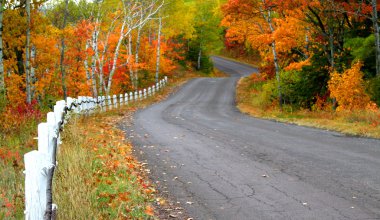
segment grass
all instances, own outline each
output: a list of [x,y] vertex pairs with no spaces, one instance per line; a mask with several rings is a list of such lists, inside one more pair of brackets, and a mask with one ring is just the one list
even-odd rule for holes
[[[154,218],[155,211],[151,204],[154,199],[154,187],[148,182],[144,173],[144,169],[132,155],[132,146],[125,140],[124,135],[114,126],[128,114],[132,114],[135,110],[161,100],[188,80],[195,77],[208,77],[225,76],[218,71],[208,74],[181,69],[169,78],[170,84],[162,91],[144,101],[110,111],[86,117],[72,118],[62,134],[63,143],[60,147],[57,157],[58,164],[53,182],[54,188],[54,201],[58,206],[58,217],[62,219],[145,219]],[[24,176],[22,171],[24,170],[23,155],[28,152],[37,148],[37,125],[46,118],[40,116],[31,120],[27,120],[22,123],[13,115],[9,115],[7,120],[3,118],[7,124],[8,119],[12,120],[12,126],[8,126],[6,130],[0,128],[0,219],[24,219]],[[100,133],[101,129],[108,132]]]
[[54,202],[59,205],[58,214],[58,219],[150,219],[152,214],[146,211],[153,200],[153,194],[154,190],[144,174],[142,165],[132,156],[132,145],[125,140],[123,132],[116,128],[115,122],[122,120],[124,112],[129,111],[128,107],[123,109],[81,118],[71,122],[66,128],[62,139],[63,143],[60,147],[58,158],[59,163],[54,182]]
[[364,111],[347,112],[321,111],[314,111],[303,109],[295,109],[288,105],[284,106],[282,111],[278,109],[275,104],[269,105],[264,104],[261,96],[261,92],[258,85],[255,85],[249,77],[241,78],[238,83],[236,97],[238,107],[242,112],[255,117],[274,120],[282,122],[291,123],[299,125],[337,131],[349,135],[376,138],[380,138],[380,111]]
[[25,153],[32,150],[34,145],[36,147],[37,142],[34,138],[37,134],[37,125],[39,122],[39,118],[35,118],[30,120],[24,121],[24,123],[20,123],[17,128],[9,129],[5,132],[0,132],[0,219],[22,219],[24,215],[23,211],[24,207],[24,173],[23,175],[24,166],[22,156]]

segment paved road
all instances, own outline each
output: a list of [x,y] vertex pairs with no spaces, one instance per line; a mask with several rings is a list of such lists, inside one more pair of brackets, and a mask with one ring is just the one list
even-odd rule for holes
[[161,182],[161,190],[166,191],[184,206],[189,214],[196,219],[261,219],[323,219],[380,219],[380,140],[348,137],[342,134],[252,118],[240,113],[234,106],[235,85],[239,77],[258,70],[251,67],[219,58],[214,58],[215,66],[232,76],[228,78],[201,78],[192,80],[165,101],[138,112],[135,116],[135,125],[131,128],[133,140],[137,146],[142,158],[148,162],[155,179]]

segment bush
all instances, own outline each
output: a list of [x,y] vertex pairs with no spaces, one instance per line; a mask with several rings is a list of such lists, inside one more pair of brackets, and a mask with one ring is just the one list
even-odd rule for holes
[[258,99],[257,101],[259,105],[265,108],[269,107],[270,106],[275,102],[277,101],[278,94],[277,83],[275,79],[268,80],[268,81],[262,85],[262,92],[259,94]]
[[332,98],[335,98],[339,106],[338,105],[337,111],[348,110],[354,110],[365,109],[370,103],[370,99],[369,95],[365,91],[365,87],[363,78],[363,74],[360,69],[364,65],[360,62],[356,62],[358,63],[353,64],[351,68],[347,70],[342,74],[335,72],[331,73],[331,78],[328,85]]

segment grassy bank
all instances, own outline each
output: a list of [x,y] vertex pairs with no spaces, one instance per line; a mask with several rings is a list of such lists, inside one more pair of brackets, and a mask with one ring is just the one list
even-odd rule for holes
[[147,179],[143,167],[132,155],[132,147],[130,143],[125,140],[125,134],[115,126],[116,124],[133,111],[133,107],[130,106],[122,109],[100,114],[84,117],[71,121],[65,130],[63,138],[63,143],[60,147],[58,158],[59,164],[54,182],[54,200],[59,206],[58,214],[59,219],[149,219],[153,214],[150,204],[153,200],[155,191]]
[[[194,77],[208,77],[223,76],[223,74],[216,72],[209,74],[187,71],[182,69],[169,78],[170,84],[162,91],[140,103],[133,103],[118,109],[86,117],[72,118],[62,134],[63,143],[60,147],[58,155],[58,166],[54,182],[54,203],[58,204],[60,219],[106,219],[123,218],[130,219],[151,218],[154,214],[154,208],[150,205],[154,198],[154,189],[148,182],[142,166],[132,156],[132,146],[125,140],[124,135],[115,126],[119,121],[124,121],[136,110],[163,99],[180,85]],[[22,171],[24,170],[23,157],[24,153],[37,149],[37,125],[46,118],[41,116],[15,125],[14,129],[7,128],[6,133],[0,129],[0,219],[22,219],[24,207],[24,176]],[[16,122],[16,118],[11,119]]]
[[290,106],[285,105],[282,111],[280,111],[276,104],[271,105],[263,104],[263,99],[261,86],[256,83],[249,77],[244,77],[238,82],[236,98],[238,107],[242,112],[256,117],[275,120],[282,122],[293,123],[299,125],[313,127],[330,130],[338,131],[348,135],[360,136],[376,138],[380,138],[380,111],[375,111],[338,112],[325,110],[326,111],[313,111],[305,109],[295,109]]

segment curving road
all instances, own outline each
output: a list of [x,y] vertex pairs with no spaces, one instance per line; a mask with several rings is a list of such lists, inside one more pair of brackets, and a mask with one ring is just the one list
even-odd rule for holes
[[161,191],[168,191],[170,196],[180,202],[193,219],[235,219],[239,220],[250,219],[274,219],[278,220],[295,219],[380,219],[380,140],[348,137],[338,133],[253,118],[240,113],[234,105],[235,86],[239,77],[258,71],[252,67],[220,58],[214,57],[215,66],[232,76],[228,78],[200,78],[192,80],[165,101],[138,112],[129,133],[142,159],[146,160],[152,172],[153,179],[159,181]]

